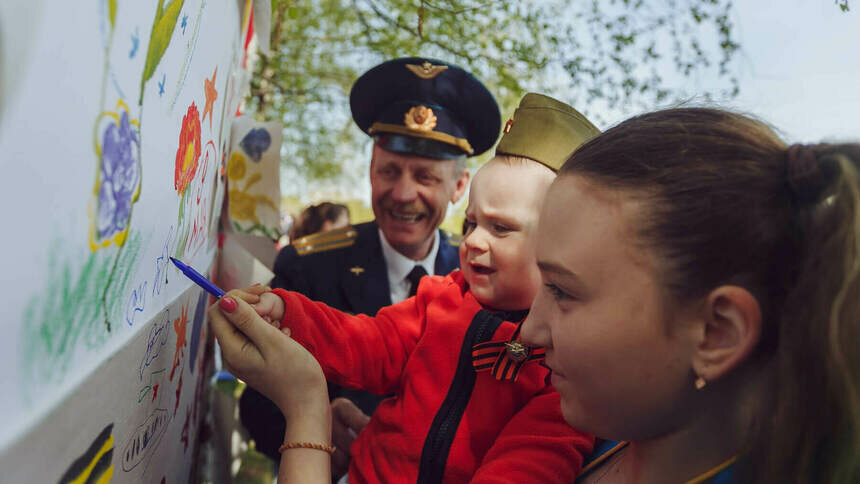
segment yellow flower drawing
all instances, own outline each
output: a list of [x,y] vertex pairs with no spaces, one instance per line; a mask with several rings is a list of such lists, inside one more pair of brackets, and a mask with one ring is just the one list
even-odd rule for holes
[[[260,173],[255,173],[249,177],[246,181],[244,189],[233,189],[229,190],[229,200],[230,214],[233,219],[252,222],[256,224],[261,224],[256,214],[256,208],[260,205],[264,205],[277,212],[278,209],[275,203],[268,197],[264,195],[257,195],[248,193],[250,187],[261,180],[262,176]],[[231,157],[228,169],[228,178],[238,185],[237,181],[241,179],[245,172],[244,156],[235,152]],[[236,175],[241,173],[241,177]]]

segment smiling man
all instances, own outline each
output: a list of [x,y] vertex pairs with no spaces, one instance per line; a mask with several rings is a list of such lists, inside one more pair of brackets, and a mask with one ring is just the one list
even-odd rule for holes
[[[457,245],[460,241],[438,229],[450,203],[455,203],[463,196],[469,181],[465,158],[481,154],[493,146],[501,130],[500,112],[494,97],[480,81],[459,67],[436,60],[421,58],[403,58],[389,61],[372,68],[354,83],[350,96],[352,114],[357,126],[374,139],[370,167],[371,199],[375,221],[308,236],[294,241],[280,252],[275,263],[272,286],[296,291],[343,311],[373,315],[381,308],[403,300],[413,294],[419,278],[426,274],[447,274],[459,266]],[[242,398],[242,419],[260,449],[274,457],[283,436],[283,420],[279,410],[267,401],[268,411],[258,402],[265,399],[256,392],[246,391]],[[347,396],[367,413],[371,413],[382,397],[344,389],[332,389],[331,396]]]

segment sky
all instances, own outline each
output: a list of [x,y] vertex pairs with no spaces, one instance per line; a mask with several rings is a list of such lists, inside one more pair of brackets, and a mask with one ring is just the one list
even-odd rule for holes
[[[720,105],[738,111],[753,114],[774,126],[787,142],[818,142],[826,140],[860,140],[860,30],[860,1],[854,0],[849,4],[854,9],[844,14],[832,0],[747,0],[734,3],[733,21],[737,39],[741,46],[734,65],[741,93],[734,99],[720,101]],[[708,90],[715,84],[699,79],[701,93]],[[619,121],[631,113],[623,113]]]
[[[849,140],[860,141],[860,0],[850,0],[851,11],[844,13],[833,0],[745,0],[735,2],[731,16],[735,39],[742,46],[730,66],[739,81],[740,94],[733,98],[714,98],[718,106],[748,114],[769,123],[787,143]],[[345,178],[298,185],[290,182],[290,177],[281,175],[284,195],[299,195],[303,202],[312,203],[331,197],[357,198],[369,202],[370,189],[367,174],[368,155],[344,164]],[[685,91],[693,93],[692,102],[700,100],[695,94],[714,93],[725,89],[726,79],[692,78],[666,72],[662,76],[669,87],[683,86]],[[631,116],[643,112],[641,108],[607,110],[601,114],[602,121],[594,120],[598,127],[605,129]]]

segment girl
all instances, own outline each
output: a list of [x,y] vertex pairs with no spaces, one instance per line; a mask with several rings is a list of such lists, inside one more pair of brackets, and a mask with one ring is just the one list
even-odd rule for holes
[[638,482],[735,482],[860,482],[860,259],[860,181],[858,177],[859,145],[786,146],[764,124],[721,110],[688,108],[662,111],[629,119],[578,149],[562,168],[547,197],[538,232],[537,257],[544,284],[521,331],[524,342],[546,347],[552,382],[562,396],[562,412],[569,424],[605,439],[625,441],[577,481],[584,483]]

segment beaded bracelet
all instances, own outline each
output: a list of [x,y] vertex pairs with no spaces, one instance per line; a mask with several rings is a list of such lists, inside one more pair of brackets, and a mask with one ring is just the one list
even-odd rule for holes
[[307,442],[289,442],[281,445],[278,450],[280,454],[285,450],[297,448],[306,448],[324,451],[330,454],[334,453],[336,449],[335,447],[330,445]]

